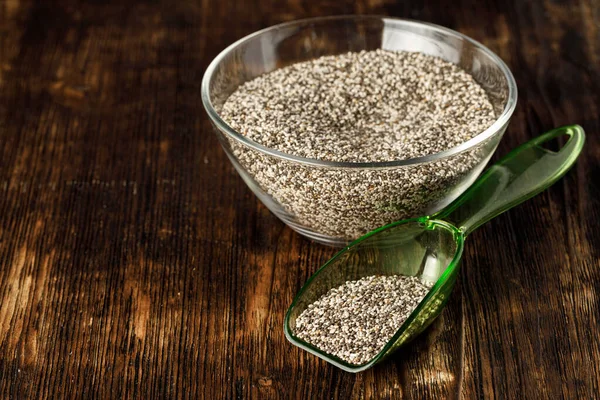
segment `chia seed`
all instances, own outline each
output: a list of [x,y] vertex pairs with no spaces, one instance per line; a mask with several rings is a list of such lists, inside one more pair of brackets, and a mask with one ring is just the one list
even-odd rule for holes
[[370,276],[354,281],[349,281],[338,287],[332,289],[305,309],[298,317],[295,324],[295,336],[328,353],[355,365],[363,364],[377,355],[398,330],[429,291],[429,287],[420,282],[418,278],[398,275]]
[[[457,146],[487,129],[495,120],[494,109],[484,90],[473,77],[455,64],[422,53],[375,50],[328,56],[283,67],[242,84],[227,100],[221,109],[221,117],[234,129],[261,145],[292,155],[326,161],[359,162],[379,162],[409,159],[437,153]],[[281,206],[291,221],[321,234],[340,238],[353,239],[379,226],[401,219],[421,215],[445,198],[450,190],[482,161],[483,153],[477,148],[440,161],[412,166],[373,169],[327,168],[305,165],[264,154],[230,139],[231,150],[243,168],[265,193]]]

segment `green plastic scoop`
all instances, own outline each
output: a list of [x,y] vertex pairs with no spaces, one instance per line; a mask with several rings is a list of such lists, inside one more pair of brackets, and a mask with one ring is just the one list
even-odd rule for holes
[[[469,189],[450,205],[433,215],[400,221],[377,229],[351,243],[320,268],[304,285],[292,303],[285,317],[284,329],[287,338],[294,344],[349,372],[357,372],[368,369],[417,336],[439,315],[447,302],[457,278],[465,238],[478,227],[503,212],[540,193],[561,178],[575,162],[581,151],[585,140],[585,135],[581,126],[573,125],[555,129],[540,136],[515,149],[485,172]],[[294,335],[295,321],[305,308],[332,288],[337,287],[350,280],[355,280],[372,275],[395,275],[418,276],[422,282],[432,285],[430,291],[395,334],[376,356],[364,364],[354,365],[322,351]],[[560,136],[570,137],[560,150],[555,152],[542,146]]]

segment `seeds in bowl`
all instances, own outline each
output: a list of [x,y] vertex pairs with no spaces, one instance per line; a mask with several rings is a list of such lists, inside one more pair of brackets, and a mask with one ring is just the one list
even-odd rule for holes
[[[265,74],[243,84],[228,98],[221,110],[221,118],[233,128],[254,142],[286,154],[323,161],[372,163],[404,160],[438,153],[460,145],[488,128],[495,120],[494,109],[484,90],[473,77],[455,64],[422,53],[375,50],[320,57],[315,60],[293,64]],[[403,167],[375,168],[330,168],[307,165],[268,155],[230,139],[232,151],[241,165],[264,192],[282,207],[293,223],[323,235],[338,238],[353,239],[379,226],[401,219],[421,215],[435,207],[449,195],[449,190],[482,162],[482,152],[476,148],[442,160]]]
[[393,336],[429,291],[429,287],[420,282],[418,278],[398,275],[370,276],[354,281],[349,281],[338,287],[330,290],[316,301],[308,306],[296,319],[294,334],[299,338],[330,354],[352,364],[361,365],[376,356]]

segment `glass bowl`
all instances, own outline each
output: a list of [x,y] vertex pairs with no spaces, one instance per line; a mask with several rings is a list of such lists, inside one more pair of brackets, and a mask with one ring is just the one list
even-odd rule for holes
[[[265,205],[280,219],[294,230],[320,243],[341,246],[378,227],[400,220],[434,213],[453,201],[473,183],[491,157],[505,131],[516,105],[517,97],[516,83],[509,69],[499,57],[479,43],[455,31],[427,23],[374,16],[342,16],[300,20],[267,28],[239,40],[220,53],[207,68],[202,83],[202,100],[224,150],[243,180]],[[225,101],[241,84],[263,74],[294,63],[329,55],[377,49],[419,52],[438,57],[458,65],[471,74],[487,93],[498,118],[489,128],[458,146],[438,153],[416,158],[384,162],[334,162],[300,157],[263,146],[231,128],[219,115]]]

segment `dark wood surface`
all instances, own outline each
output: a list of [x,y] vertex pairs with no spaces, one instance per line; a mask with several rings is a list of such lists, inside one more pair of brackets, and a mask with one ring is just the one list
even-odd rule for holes
[[[600,391],[600,6],[598,1],[533,1],[513,0],[409,1],[363,0],[355,3],[338,1],[155,1],[0,0],[0,398],[310,398],[598,398]],[[345,13],[374,13],[425,20],[454,28],[486,44],[507,62],[519,83],[519,105],[497,156],[551,127],[580,122],[589,136],[578,165],[552,189],[484,226],[469,238],[459,283],[446,310],[428,332],[384,364],[358,375],[347,374],[288,344],[282,332],[283,313],[302,284],[335,250],[309,242],[283,225],[250,193],[219,147],[201,103],[200,82],[207,64],[229,43],[260,28],[296,18]]]

